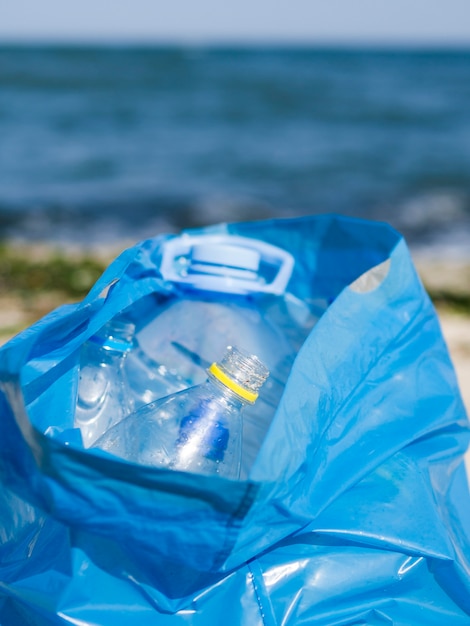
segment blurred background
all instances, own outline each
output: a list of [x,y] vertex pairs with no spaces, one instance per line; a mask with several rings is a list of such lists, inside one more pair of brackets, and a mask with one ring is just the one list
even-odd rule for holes
[[469,0],[367,0],[318,2],[257,0],[240,0],[230,7],[214,0],[175,0],[164,5],[148,0],[112,4],[103,0],[64,3],[59,0],[19,0],[1,5],[0,14],[0,325],[6,338],[65,299],[80,299],[115,253],[127,245],[159,233],[218,222],[334,212],[387,221],[403,233],[417,258],[427,260],[420,267],[434,298],[464,312],[470,309],[470,10]]
[[213,222],[332,212],[388,221],[402,232],[413,247],[454,256],[470,256],[470,6],[466,0],[435,0],[389,3],[366,0],[351,3],[335,0],[327,5],[300,0],[294,4],[244,1],[229,9],[212,0],[177,2],[163,9],[149,0],[141,0],[118,7],[89,0],[72,7],[57,0],[20,0],[2,7],[0,25],[0,235],[9,239],[102,245]]

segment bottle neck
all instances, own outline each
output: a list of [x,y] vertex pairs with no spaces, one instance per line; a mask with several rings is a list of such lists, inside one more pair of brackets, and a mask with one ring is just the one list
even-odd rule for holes
[[101,363],[107,365],[113,365],[120,368],[123,365],[129,351],[124,351],[108,348],[89,340],[84,346],[85,360],[89,362]]
[[223,358],[219,362],[215,362],[209,367],[208,372],[209,376],[221,383],[240,398],[244,403],[253,404],[258,397],[258,391],[265,381],[269,372],[259,359],[255,355],[251,355],[244,353],[233,346],[228,346]]
[[208,380],[206,384],[210,385],[219,399],[224,403],[239,411],[243,409],[249,403],[227,386],[209,372]]

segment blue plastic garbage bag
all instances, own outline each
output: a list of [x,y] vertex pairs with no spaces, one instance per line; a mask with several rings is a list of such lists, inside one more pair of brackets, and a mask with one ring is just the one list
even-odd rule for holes
[[456,379],[433,306],[417,276],[403,238],[387,225],[332,216],[220,225],[199,232],[224,232],[259,239],[288,250],[296,260],[288,291],[303,299],[321,297],[331,303],[299,350],[278,409],[247,480],[236,481],[135,465],[81,448],[72,431],[79,349],[85,340],[115,314],[152,298],[167,298],[173,287],[159,275],[160,245],[170,237],[150,239],[125,252],[112,263],[82,303],[59,308],[6,344],[0,352],[1,395],[0,448],[0,626],[75,624],[101,626],[175,624],[252,626],[470,624],[470,499],[463,457],[469,442],[469,428]]

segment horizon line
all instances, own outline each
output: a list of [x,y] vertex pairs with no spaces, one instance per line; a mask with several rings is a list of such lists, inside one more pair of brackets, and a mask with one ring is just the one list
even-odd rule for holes
[[207,37],[169,37],[165,38],[92,36],[59,37],[55,36],[5,36],[0,34],[0,46],[83,47],[125,47],[142,48],[146,47],[163,48],[261,48],[321,49],[325,48],[344,49],[421,50],[443,50],[456,51],[470,49],[470,40],[428,39],[391,38],[387,39],[358,39],[354,38],[346,39],[324,38],[255,38],[227,37],[223,38]]

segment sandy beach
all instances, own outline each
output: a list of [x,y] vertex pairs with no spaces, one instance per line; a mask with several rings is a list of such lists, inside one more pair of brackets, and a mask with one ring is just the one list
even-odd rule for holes
[[[470,265],[463,260],[445,261],[433,260],[417,257],[415,263],[419,274],[428,291],[435,296],[434,299],[441,326],[442,332],[448,347],[456,371],[461,393],[468,413],[470,416],[470,308],[468,304],[470,291]],[[470,471],[470,453],[467,464]],[[445,293],[449,295],[446,301]],[[458,306],[454,306],[457,301]]]
[[[62,263],[58,277],[53,280],[53,287],[49,284],[41,285],[41,272],[38,272],[37,284],[31,290],[17,288],[7,289],[0,283],[0,347],[13,336],[56,307],[67,302],[78,301],[77,294],[84,293],[110,261],[132,242],[121,242],[121,245],[112,247],[98,253],[94,250],[88,251],[69,249],[67,253],[67,264]],[[434,301],[440,322],[443,335],[447,344],[459,383],[461,393],[468,413],[470,416],[470,308],[468,304],[470,296],[470,263],[459,260],[434,260],[417,256],[414,260],[417,270],[423,282]],[[15,245],[15,254],[20,260],[26,253],[30,262],[38,264],[34,267],[41,268],[41,263],[50,262],[51,254],[50,248],[38,245],[28,246]],[[4,272],[15,267],[11,260],[3,260]],[[57,285],[62,281],[67,286],[75,285],[75,290],[57,289]],[[14,277],[16,287],[21,281],[23,269],[19,269],[19,277]],[[470,449],[467,458],[467,467],[470,477]],[[49,266],[44,265],[42,270],[50,276]],[[32,273],[31,269],[27,274],[30,282]]]
[[[459,383],[461,393],[466,407],[467,412],[470,416],[470,316],[465,316],[445,311],[439,312],[439,317],[443,334],[450,352]],[[467,472],[470,479],[470,449],[466,457],[467,466]]]

